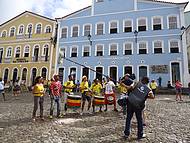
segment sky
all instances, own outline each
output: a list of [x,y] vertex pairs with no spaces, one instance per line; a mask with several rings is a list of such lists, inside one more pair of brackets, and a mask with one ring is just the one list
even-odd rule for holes
[[[92,0],[0,0],[0,24],[1,24],[14,17],[27,10],[30,11],[52,18],[55,18],[62,17],[72,12],[76,11],[85,7],[91,5]],[[174,2],[186,2],[190,0],[165,0],[163,1]],[[190,9],[190,5],[189,3],[185,11],[189,11]]]

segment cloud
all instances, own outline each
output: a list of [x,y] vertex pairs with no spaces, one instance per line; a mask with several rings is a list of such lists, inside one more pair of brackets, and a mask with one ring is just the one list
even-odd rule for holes
[[[0,24],[10,19],[27,10],[46,16],[51,18],[62,17],[72,12],[76,11],[85,7],[91,5],[92,0],[0,0]],[[175,2],[179,2],[179,0],[163,0],[166,1]],[[190,10],[190,4],[189,4],[186,9],[186,10]],[[180,2],[185,2],[188,0],[180,0]]]

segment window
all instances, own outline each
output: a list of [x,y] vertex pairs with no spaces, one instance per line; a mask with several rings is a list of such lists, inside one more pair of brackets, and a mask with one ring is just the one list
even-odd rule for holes
[[141,31],[146,31],[147,30],[146,27],[147,29],[146,24],[146,18],[141,18],[143,19],[138,19],[138,29],[139,33]]
[[3,31],[2,34],[2,38],[6,37],[6,31]]
[[20,56],[20,52],[21,53],[20,47],[16,47],[15,56],[17,58],[21,57]]
[[83,49],[83,56],[85,57],[89,57],[90,55],[90,46],[84,46]]
[[51,33],[51,26],[47,26],[45,30],[45,33]]
[[60,48],[60,52],[62,56],[63,55],[65,58],[66,56],[66,48]]
[[118,33],[118,23],[116,22],[110,22],[110,34],[113,34]]
[[117,54],[117,44],[111,44],[110,47],[110,56],[118,55]]
[[104,24],[102,23],[100,23],[96,25],[96,30],[97,28],[96,34],[99,35],[103,35],[104,33]]
[[97,45],[96,48],[96,56],[103,56],[103,45]]
[[153,30],[161,30],[162,28],[162,21],[160,17],[154,17],[153,20]]
[[147,46],[146,42],[140,42],[139,45],[139,49],[138,54],[147,54]]
[[91,34],[91,25],[85,25],[84,28],[84,36],[87,36]]
[[24,51],[24,57],[29,57],[30,47],[29,46],[25,46]]
[[18,34],[21,35],[24,33],[24,25],[22,25],[19,27],[19,31]]
[[177,17],[175,16],[170,16],[168,19],[169,25],[169,29],[177,29]]
[[12,57],[12,47],[9,47],[7,50],[6,56],[7,58]]
[[161,54],[162,52],[162,41],[155,41],[154,44],[154,53],[157,54]]
[[72,37],[78,37],[79,35],[79,27],[77,26],[73,26],[72,29]]
[[46,56],[48,56],[49,51],[48,53],[49,50],[49,46],[46,44],[43,49],[43,54],[41,55]]
[[10,37],[16,36],[15,35],[15,28],[13,26],[10,30]]
[[130,20],[125,20],[124,23],[124,30],[125,34],[127,32],[132,32],[132,21]]
[[71,52],[71,57],[77,57],[77,47],[72,47]]
[[175,40],[174,41],[170,41],[170,53],[179,53],[179,42]]
[[31,35],[32,31],[32,24],[29,24],[27,29],[27,33],[30,33]]
[[46,79],[47,73],[47,69],[46,68],[42,68],[41,75],[43,78],[44,79]]
[[130,43],[125,43],[124,46],[124,55],[132,55],[132,44]]
[[67,28],[62,28],[61,37],[62,38],[67,38],[67,34],[68,30]]
[[36,34],[40,34],[41,33],[42,25],[40,24],[38,24],[36,28]]

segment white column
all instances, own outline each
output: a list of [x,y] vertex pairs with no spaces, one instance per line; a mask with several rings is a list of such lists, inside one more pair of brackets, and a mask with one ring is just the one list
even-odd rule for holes
[[[182,63],[183,69],[183,73],[180,74],[183,74],[183,81],[182,79],[184,87],[187,87],[188,85],[188,84],[190,77],[188,71],[188,64],[187,49],[186,36],[186,32],[184,32],[182,36],[181,44],[182,48],[181,46],[183,54],[183,65]],[[180,8],[180,20],[181,18],[180,23],[181,21],[180,25],[182,26],[185,26],[184,9],[185,8]]]
[[91,12],[91,16],[94,16],[94,11],[95,1],[97,0],[92,0]]

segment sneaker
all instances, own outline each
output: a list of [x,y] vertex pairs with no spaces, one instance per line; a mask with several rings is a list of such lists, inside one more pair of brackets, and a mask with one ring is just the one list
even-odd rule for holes
[[58,115],[57,118],[62,118],[63,116],[62,115]]
[[143,126],[147,126],[147,124],[145,123],[143,123]]
[[64,112],[63,115],[64,117],[66,114],[66,112]]
[[37,120],[34,118],[32,118],[32,121],[35,122]]
[[106,109],[103,111],[106,112],[108,110]]
[[51,119],[53,119],[53,116],[51,115],[48,117]]
[[114,109],[115,112],[118,112],[118,109]]
[[129,136],[128,135],[124,135],[123,137],[126,141],[127,140]]
[[146,138],[146,134],[141,135],[143,136],[136,138],[139,140],[145,138]]
[[44,121],[45,120],[44,117],[41,117],[41,120]]
[[80,114],[82,117],[83,113],[83,112],[81,112]]

